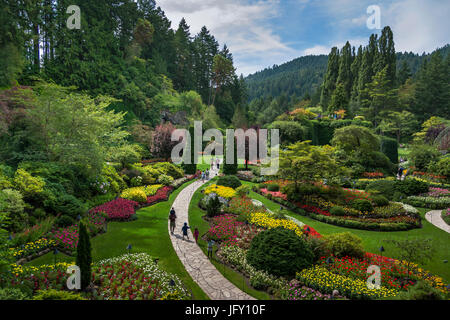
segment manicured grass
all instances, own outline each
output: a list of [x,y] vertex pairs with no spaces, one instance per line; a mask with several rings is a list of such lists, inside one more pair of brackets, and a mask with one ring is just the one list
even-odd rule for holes
[[[444,263],[444,260],[450,260],[450,234],[430,224],[424,217],[426,212],[431,209],[419,209],[422,219],[423,228],[400,232],[380,232],[360,230],[341,227],[328,224],[288,211],[287,214],[309,225],[323,235],[345,232],[350,232],[362,238],[365,250],[372,253],[380,254],[379,248],[382,246],[387,250],[382,254],[387,257],[396,258],[397,251],[384,241],[390,239],[404,239],[409,237],[423,239],[432,239],[435,252],[433,260],[421,267],[433,273],[442,277],[446,283],[450,283],[450,267],[449,263]],[[249,197],[259,200],[268,208],[273,211],[280,208],[280,205],[252,191]],[[244,182],[242,183],[252,186],[254,183]]]
[[[193,182],[191,181],[181,187],[172,194],[167,202],[162,202],[153,206],[137,211],[138,220],[124,223],[116,222],[109,223],[107,233],[103,234],[92,239],[91,243],[93,248],[92,252],[93,260],[98,261],[104,259],[121,255],[127,252],[126,248],[128,244],[132,245],[131,253],[143,252],[147,253],[154,257],[159,259],[159,264],[162,269],[170,273],[176,274],[191,291],[195,300],[210,300],[207,296],[201,289],[192,279],[185,269],[173,248],[168,231],[168,217],[170,209],[177,195],[187,186]],[[54,258],[52,253],[30,262],[31,265],[52,264]],[[58,254],[58,261],[74,262],[74,258],[65,256]]]
[[[207,213],[198,207],[198,204],[202,197],[201,190],[205,188],[210,184],[215,182],[216,178],[206,184],[201,188],[195,192],[191,201],[189,209],[189,223],[192,230],[198,228],[200,234],[198,244],[205,254],[207,255],[207,242],[200,238],[209,230],[209,224],[201,218]],[[272,298],[267,293],[253,289],[247,285],[241,274],[223,264],[214,255],[212,262],[219,272],[232,283],[237,287],[248,294],[259,300],[269,300]]]

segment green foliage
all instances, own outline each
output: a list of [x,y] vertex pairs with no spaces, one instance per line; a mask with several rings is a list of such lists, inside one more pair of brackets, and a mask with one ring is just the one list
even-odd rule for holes
[[296,186],[295,184],[289,184],[282,188],[282,192],[287,195],[289,201],[302,201],[306,196],[311,195],[318,194],[320,191],[320,187],[317,186],[312,184],[301,184]]
[[65,228],[71,226],[75,224],[75,219],[74,219],[70,216],[66,215],[62,215],[56,219],[55,224],[57,226],[60,228]]
[[403,261],[409,271],[412,263],[423,265],[427,264],[434,256],[435,250],[431,239],[415,238],[404,238],[406,239],[384,240],[389,244],[393,246],[396,250],[395,252],[395,256],[398,260]]
[[436,162],[434,163],[430,163],[429,168],[432,172],[438,175],[445,176],[449,178],[450,176],[450,156],[447,156],[440,159]]
[[23,200],[22,194],[18,191],[10,189],[6,189],[1,191],[0,192],[0,212],[6,214],[8,221],[5,221],[8,230],[15,232],[21,231],[25,226],[28,219],[28,215],[24,211],[25,207],[25,203]]
[[7,300],[26,300],[30,297],[25,293],[20,290],[21,289],[14,288],[0,288],[0,301]]
[[423,145],[418,144],[414,145],[410,148],[410,152],[408,157],[411,165],[415,166],[418,170],[425,171],[429,165],[433,162],[438,161],[440,154],[437,149],[433,146],[423,144]]
[[[232,160],[227,158],[228,149],[228,143],[225,144],[224,152],[223,169],[223,173],[226,175],[233,175],[237,174],[238,169],[237,148],[237,141],[235,138],[233,144],[234,148],[233,155],[234,155],[234,159],[235,160],[231,161]],[[233,162],[232,164],[228,164],[228,162]]]
[[[190,164],[188,163],[183,163],[182,166],[183,169],[186,174],[196,174],[197,168],[196,162],[197,156],[195,153],[194,144],[195,144],[194,133],[194,127],[190,127],[189,129],[190,137],[191,137],[190,141],[190,145],[187,144],[184,150],[185,153],[190,154]],[[182,156],[185,157],[185,155]]]
[[247,259],[248,263],[257,269],[265,271],[272,275],[290,278],[294,277],[295,273],[311,266],[314,259],[313,253],[305,241],[296,235],[294,231],[281,228],[275,228],[260,233],[252,240],[250,249],[247,254]]
[[353,208],[362,212],[371,212],[373,211],[373,207],[370,201],[363,199],[357,199],[352,202],[352,206]]
[[327,234],[324,238],[326,242],[326,247],[329,252],[336,257],[341,258],[346,256],[360,258],[364,257],[364,250],[361,239],[355,235],[346,231],[345,233],[340,233],[328,235]]
[[389,200],[386,197],[381,195],[376,195],[378,196],[374,196],[372,199],[374,205],[379,207],[386,206],[389,204]]
[[90,285],[91,281],[91,274],[92,274],[91,270],[92,258],[90,238],[86,228],[83,222],[80,222],[79,227],[79,238],[76,253],[76,265],[80,268],[81,272],[81,287],[83,291]]
[[220,201],[218,196],[207,197],[206,209],[208,217],[214,217],[221,213],[220,212],[222,205],[222,204]]
[[175,179],[179,179],[183,177],[184,177],[184,173],[182,169],[171,163],[167,162],[162,162],[164,163],[159,163],[152,165],[152,168],[158,170],[164,174],[168,175]]
[[235,189],[239,188],[242,184],[241,182],[236,176],[232,175],[227,175],[225,176],[219,177],[216,184],[219,185],[232,188]]
[[403,181],[397,181],[395,185],[395,189],[398,193],[399,192],[408,196],[417,195],[421,194],[426,193],[429,191],[429,187],[427,183],[416,179],[407,179]]
[[338,206],[335,206],[330,209],[330,214],[333,216],[342,216],[346,215],[346,213],[344,209],[342,207]]
[[243,185],[239,187],[236,190],[237,194],[241,197],[243,197],[249,194],[251,190],[250,186],[248,185]]
[[427,281],[420,280],[414,285],[409,287],[406,292],[402,291],[395,298],[395,300],[444,300],[443,294],[437,289],[430,285]]
[[62,213],[63,215],[67,215],[74,219],[76,219],[80,214],[80,216],[84,214],[85,213],[87,209],[83,203],[75,197],[71,195],[67,194],[65,194],[58,198],[58,200],[55,209],[58,213]]
[[369,152],[372,151],[380,151],[380,144],[379,140],[375,134],[368,128],[351,125],[347,127],[341,128],[336,130],[333,137],[332,144],[337,147],[337,148],[349,153],[357,151]]
[[396,140],[391,138],[385,137],[381,137],[381,151],[388,157],[391,162],[395,164],[398,163],[398,144]]
[[36,295],[33,298],[33,300],[69,300],[67,301],[76,300],[87,300],[78,293],[69,292],[67,291],[62,291],[53,289],[49,289],[47,290],[42,290],[38,291]]
[[267,129],[280,129],[280,142],[284,145],[288,145],[300,141],[304,141],[313,138],[308,136],[308,129],[297,122],[291,121],[274,121]]
[[166,186],[170,186],[174,180],[171,176],[165,175],[164,174],[162,175],[158,178],[158,183],[162,184]]
[[40,177],[35,177],[31,176],[31,174],[26,171],[22,169],[18,169],[15,174],[14,183],[17,189],[22,193],[25,198],[33,198],[37,195],[43,192],[45,184],[44,180]]
[[267,190],[273,192],[278,192],[280,190],[280,186],[277,184],[268,184],[267,186]]

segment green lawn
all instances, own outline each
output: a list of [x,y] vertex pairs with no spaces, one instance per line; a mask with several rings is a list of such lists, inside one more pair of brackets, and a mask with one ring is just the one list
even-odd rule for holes
[[[450,261],[450,234],[436,227],[425,220],[424,215],[430,209],[419,209],[420,213],[423,218],[423,228],[402,232],[380,232],[359,230],[346,228],[323,223],[307,217],[305,217],[289,211],[288,214],[309,225],[323,235],[344,232],[350,232],[358,236],[363,239],[363,244],[366,251],[373,253],[380,254],[379,248],[382,246],[387,250],[382,255],[395,258],[396,251],[383,241],[389,239],[403,239],[409,237],[428,239],[432,239],[435,250],[434,259],[422,267],[433,273],[442,277],[446,283],[450,283],[450,263],[444,263],[444,259]],[[255,199],[260,200],[265,206],[271,210],[279,209],[280,205],[252,191],[250,196]],[[244,182],[242,183],[252,186],[254,183]]]
[[[194,193],[189,210],[189,223],[192,231],[193,230],[198,227],[200,234],[198,245],[206,255],[207,253],[207,244],[204,240],[200,239],[209,229],[209,224],[204,220],[202,218],[206,213],[197,206],[202,197],[201,190],[216,180],[215,178]],[[270,295],[264,292],[256,290],[248,286],[248,285],[244,280],[241,274],[223,264],[219,260],[214,257],[212,261],[218,271],[238,288],[257,299],[262,300],[269,300],[271,299]]]
[[[195,300],[208,300],[207,296],[193,280],[184,268],[172,246],[168,231],[168,215],[171,207],[178,193],[193,181],[182,186],[171,195],[169,201],[160,203],[153,206],[142,209],[137,212],[138,219],[136,221],[124,223],[116,222],[108,223],[108,232],[92,239],[92,254],[94,262],[103,259],[118,256],[127,252],[126,248],[128,244],[132,245],[131,253],[143,252],[147,253],[156,258],[159,258],[159,265],[166,271],[177,275],[192,292]],[[29,265],[53,264],[54,255],[51,253],[30,262]],[[74,258],[58,254],[58,261],[74,262]]]

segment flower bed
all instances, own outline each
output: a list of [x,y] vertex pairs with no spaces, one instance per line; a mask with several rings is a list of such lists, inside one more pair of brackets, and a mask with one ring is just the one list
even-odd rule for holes
[[380,172],[364,172],[362,176],[366,178],[367,178],[371,179],[370,178],[374,179],[383,178],[384,176],[384,174]]
[[284,299],[287,300],[326,300],[339,299],[343,299],[343,297],[339,296],[334,297],[330,294],[323,294],[316,290],[297,284],[292,284],[290,283],[284,294]]
[[402,201],[408,204],[412,205],[416,207],[423,207],[433,209],[444,209],[450,207],[450,197],[438,197],[440,198],[426,196],[428,197],[420,196],[409,196],[409,197],[403,200]]
[[114,200],[106,203],[95,208],[90,211],[91,213],[102,212],[107,213],[109,220],[127,220],[131,218],[131,216],[135,214],[135,210],[138,206],[138,202],[120,198]]
[[450,208],[447,209],[442,211],[442,215],[441,215],[443,220],[449,225],[450,225]]
[[220,197],[224,198],[225,199],[230,199],[236,196],[236,191],[232,188],[227,187],[223,186],[219,186],[215,184],[209,186],[204,190],[204,194],[207,195],[212,194],[212,193],[216,194]]
[[236,214],[236,215],[256,213],[256,212],[260,212],[265,209],[261,207],[254,205],[251,199],[246,197],[235,197],[230,200],[229,204],[230,205],[224,209],[229,213]]
[[349,277],[333,273],[322,266],[317,265],[311,268],[303,270],[297,274],[296,278],[303,284],[314,289],[318,290],[323,293],[332,294],[333,290],[338,290],[340,294],[352,299],[375,299],[392,297],[398,295],[398,290],[382,287],[378,289],[369,289],[365,280],[357,279],[353,279]]
[[[96,287],[94,295],[95,298],[105,300],[164,300],[166,299],[179,300],[189,299],[190,295],[183,285],[180,279],[175,275],[167,273],[159,268],[152,257],[144,253],[128,254],[122,256],[101,261],[94,267],[92,276],[93,282]],[[174,286],[170,285],[173,280]]]
[[125,199],[132,200],[132,197],[133,193],[137,191],[144,192],[147,197],[155,195],[156,193],[163,185],[159,184],[157,185],[145,186],[126,189],[123,191],[120,197]]
[[301,227],[291,220],[285,219],[278,219],[272,218],[270,214],[266,213],[252,213],[249,221],[250,223],[263,228],[267,229],[271,229],[279,227],[294,231],[298,236],[303,236],[304,233]]
[[431,187],[428,193],[425,195],[423,196],[435,198],[446,197],[450,197],[450,190],[446,189],[440,188]]
[[78,225],[73,225],[66,228],[62,228],[56,229],[50,232],[50,236],[55,242],[57,247],[63,250],[68,253],[71,253],[75,251],[77,247],[79,237],[78,230]]
[[169,197],[171,192],[173,191],[173,187],[171,187],[165,186],[157,191],[153,196],[149,196],[147,199],[146,206],[152,205],[162,201],[167,201]]
[[25,257],[29,257],[37,254],[46,249],[53,248],[56,244],[55,240],[44,238],[42,238],[38,240],[33,242],[30,242],[22,246],[14,248],[10,248],[10,251],[13,257],[17,260],[18,260]]

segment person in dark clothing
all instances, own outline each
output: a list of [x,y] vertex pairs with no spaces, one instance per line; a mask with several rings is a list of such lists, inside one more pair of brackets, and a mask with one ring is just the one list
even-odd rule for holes
[[170,225],[170,230],[172,235],[173,235],[176,227],[176,221],[177,217],[174,208],[172,208],[169,215]]
[[190,228],[187,223],[184,223],[184,225],[181,230],[182,230],[183,237],[183,241],[186,236],[189,241],[189,238],[188,231]]

